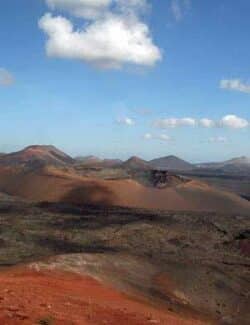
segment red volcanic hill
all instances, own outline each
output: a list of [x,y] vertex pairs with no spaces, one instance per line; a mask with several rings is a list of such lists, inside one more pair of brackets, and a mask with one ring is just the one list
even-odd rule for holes
[[147,170],[151,169],[151,168],[150,164],[146,161],[138,157],[134,156],[133,156],[122,164],[122,167],[127,169],[136,170]]
[[64,170],[54,167],[47,167],[38,169],[24,170],[22,168],[0,167],[0,191],[12,195],[35,201],[64,202],[74,204],[79,204],[115,206],[182,211],[207,211],[225,213],[250,214],[250,203],[236,195],[219,190],[197,181],[191,181],[175,185],[171,187],[161,189],[150,187],[146,187],[131,179],[123,180],[104,180],[93,178],[84,177],[71,170]]
[[27,165],[33,165],[37,164],[50,165],[62,166],[71,164],[75,161],[69,156],[55,147],[50,145],[48,146],[33,145],[26,148],[20,151],[4,155],[5,156],[0,156],[0,165],[10,166]]

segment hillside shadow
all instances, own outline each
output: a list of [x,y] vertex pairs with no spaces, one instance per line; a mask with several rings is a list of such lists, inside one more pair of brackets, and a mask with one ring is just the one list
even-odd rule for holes
[[139,222],[160,223],[164,223],[169,225],[176,221],[170,217],[166,218],[166,213],[163,217],[157,213],[152,213],[151,211],[133,210],[133,212],[129,209],[117,207],[113,207],[81,205],[75,205],[63,203],[55,203],[43,202],[39,203],[38,207],[50,212],[60,214],[61,218],[54,218],[49,221],[49,226],[55,229],[68,230],[76,229],[83,230],[85,229],[94,230],[115,226],[122,226]]
[[103,206],[101,207],[115,205],[116,201],[116,197],[115,193],[106,186],[100,184],[92,183],[86,183],[74,188],[67,193],[61,198],[60,202],[64,203],[75,204],[88,205]]

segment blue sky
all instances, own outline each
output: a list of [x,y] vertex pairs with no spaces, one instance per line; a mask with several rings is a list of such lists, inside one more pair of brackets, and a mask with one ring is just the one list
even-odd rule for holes
[[8,0],[0,3],[0,103],[1,111],[0,128],[1,132],[0,151],[13,151],[30,144],[53,144],[73,155],[85,155],[92,154],[103,157],[118,157],[124,159],[134,154],[147,159],[165,155],[174,154],[191,161],[221,160],[242,155],[250,156],[249,138],[250,134],[250,42],[249,38],[250,22],[250,3],[246,0],[197,1],[193,0],[93,0],[93,4],[86,0]]

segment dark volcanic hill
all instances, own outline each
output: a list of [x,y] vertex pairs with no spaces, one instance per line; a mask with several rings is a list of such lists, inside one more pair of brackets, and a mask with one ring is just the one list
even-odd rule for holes
[[150,163],[138,157],[134,156],[130,158],[122,164],[122,167],[127,169],[136,170],[147,170],[151,169]]
[[5,156],[0,156],[0,165],[11,166],[27,165],[30,166],[38,164],[49,165],[62,166],[71,164],[75,161],[70,156],[61,151],[55,147],[50,145],[46,146],[44,145],[33,145],[26,148],[20,151],[4,155]]
[[168,156],[164,157],[152,160],[149,162],[151,166],[152,166],[155,168],[165,168],[169,170],[190,170],[194,168],[194,165],[179,158],[175,156]]

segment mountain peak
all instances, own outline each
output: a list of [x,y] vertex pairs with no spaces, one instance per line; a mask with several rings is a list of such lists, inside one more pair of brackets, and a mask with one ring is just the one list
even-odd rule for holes
[[12,153],[4,155],[5,156],[0,157],[0,164],[17,165],[32,165],[39,162],[44,165],[64,165],[71,164],[75,161],[71,157],[58,149],[54,146],[50,145],[31,145],[17,152]]
[[123,165],[125,168],[134,169],[150,169],[150,164],[148,162],[137,156],[133,156],[128,159],[128,160],[123,163]]
[[179,158],[173,155],[168,155],[170,156],[167,156],[155,159],[150,161],[150,163],[153,167],[158,168],[164,168],[170,170],[189,170],[194,168],[194,166],[190,163]]

